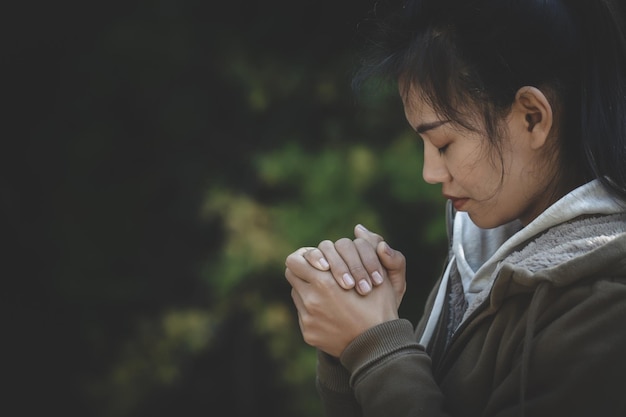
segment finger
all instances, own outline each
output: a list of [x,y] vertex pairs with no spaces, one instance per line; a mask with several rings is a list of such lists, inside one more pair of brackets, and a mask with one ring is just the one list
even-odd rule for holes
[[345,289],[350,289],[354,287],[356,282],[345,259],[338,253],[334,243],[329,240],[323,240],[318,246],[318,250],[322,253],[323,257],[329,265],[332,274],[338,284]]
[[363,264],[359,251],[354,241],[343,237],[335,242],[334,247],[344,261],[347,266],[349,274],[353,277],[356,287],[357,292],[363,295],[368,294],[372,288],[372,280],[367,270]]
[[303,252],[302,256],[313,266],[318,269],[322,271],[327,271],[331,268],[327,260],[326,260],[322,251],[317,248],[312,247],[307,250]]
[[358,238],[354,240],[354,244],[358,251],[362,263],[371,279],[373,285],[378,286],[384,281],[383,275],[385,274],[385,270],[376,251],[376,246],[372,246],[370,242],[364,239]]
[[[362,260],[368,272],[372,279],[372,283],[375,285],[380,285],[383,281],[383,277],[385,274],[384,267],[383,269],[377,255],[373,256],[379,243],[383,241],[383,237],[371,231],[361,224],[356,224],[354,231],[356,237],[355,241],[359,249]],[[372,253],[367,246],[361,243],[368,242],[372,249]]]
[[305,326],[306,318],[308,315],[306,308],[301,296],[298,291],[292,288],[291,295],[293,301],[296,308],[298,320],[299,327],[302,335],[306,341],[305,334],[307,329]]
[[306,314],[306,307],[302,298],[298,290],[294,288],[292,288],[291,293],[291,297],[296,308],[299,316],[303,314]]
[[369,230],[361,224],[357,224],[354,229],[354,233],[356,238],[360,238],[365,240],[369,242],[375,249],[379,243],[384,240],[381,236]]
[[376,248],[376,252],[383,267],[387,269],[388,273],[399,271],[404,271],[406,267],[406,260],[403,254],[399,251],[393,249],[389,246],[387,242],[383,241],[378,244]]
[[[304,249],[302,248],[292,253],[286,258],[285,265],[286,267],[285,276],[292,286],[296,285],[297,281],[303,281],[309,283],[316,279],[316,274],[322,274],[323,272],[312,266],[309,263],[301,254],[304,253]],[[293,275],[288,275],[286,271],[291,271]]]
[[385,268],[388,278],[396,292],[398,305],[399,305],[406,290],[406,260],[404,255],[399,251],[394,250],[384,241],[378,244],[377,249],[377,253],[382,264]]
[[302,277],[295,273],[293,269],[287,267],[285,270],[284,276],[289,283],[293,289],[298,290],[308,283],[306,280],[306,277]]
[[305,256],[307,252],[311,251],[312,250],[317,248],[313,247],[302,247],[293,252],[294,256],[295,255]]

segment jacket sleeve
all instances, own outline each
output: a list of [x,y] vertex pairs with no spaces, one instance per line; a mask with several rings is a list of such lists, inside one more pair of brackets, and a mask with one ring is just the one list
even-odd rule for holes
[[319,350],[316,355],[318,356],[316,385],[319,394],[321,398],[325,416],[330,417],[356,417],[362,415],[352,389],[349,383],[350,377],[350,373],[343,366],[338,359]]
[[[443,416],[442,408],[443,396],[432,375],[430,358],[416,341],[413,326],[408,320],[399,319],[378,325],[359,336],[349,345],[340,358],[344,373],[342,374],[337,364],[332,368],[325,359],[318,369],[318,387],[327,417],[345,417],[349,416],[376,417],[392,417],[426,415],[431,416]],[[345,383],[348,377],[349,385]]]
[[[409,320],[399,319],[381,324],[367,331],[355,339],[344,352],[340,360],[318,350],[318,357],[316,387],[320,396],[326,417],[386,417],[426,415],[433,417],[446,415],[441,412],[443,396],[432,375],[430,358],[422,346],[417,343],[416,336],[423,332],[438,289],[441,282],[441,275],[427,298],[423,315],[415,330]],[[446,221],[449,245],[452,240],[452,227],[455,211],[449,200],[446,209]]]

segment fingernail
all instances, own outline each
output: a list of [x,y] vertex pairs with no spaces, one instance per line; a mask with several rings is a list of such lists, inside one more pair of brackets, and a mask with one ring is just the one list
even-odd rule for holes
[[329,267],[329,265],[325,258],[320,258],[319,261],[320,264],[323,268],[328,269]]
[[368,281],[364,280],[362,280],[359,282],[359,286],[363,293],[368,293],[371,289],[371,287]]
[[352,287],[355,283],[354,279],[352,278],[350,274],[346,273],[342,276],[344,282],[348,287]]
[[358,224],[357,227],[362,230],[366,232],[370,231],[361,224]]
[[392,250],[386,242],[384,244],[384,249],[385,253],[389,256],[392,256],[393,254]]
[[379,285],[383,282],[383,278],[379,272],[377,271],[376,271],[372,273],[372,278],[374,282],[378,285]]

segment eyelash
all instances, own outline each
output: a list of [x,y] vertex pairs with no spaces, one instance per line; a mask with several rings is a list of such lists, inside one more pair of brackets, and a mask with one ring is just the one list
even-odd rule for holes
[[441,155],[445,154],[446,151],[449,145],[449,144],[442,147],[438,148],[437,148],[440,155]]

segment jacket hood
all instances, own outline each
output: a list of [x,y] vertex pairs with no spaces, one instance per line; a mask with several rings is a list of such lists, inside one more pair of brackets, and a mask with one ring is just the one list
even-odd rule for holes
[[467,305],[461,321],[465,321],[489,296],[497,276],[502,277],[492,295],[492,302],[498,303],[505,297],[515,291],[530,291],[540,284],[548,282],[552,285],[560,286],[569,284],[604,269],[617,273],[626,273],[624,254],[626,250],[626,202],[617,199],[596,179],[572,191],[556,202],[525,227],[516,221],[491,229],[482,229],[476,226],[465,212],[454,212],[448,203],[448,229],[450,242],[450,261],[441,279],[433,307],[420,341],[424,346],[429,342],[441,312],[447,292],[451,264],[454,263],[460,276]]
[[[488,296],[494,281],[504,268],[514,270],[513,280],[525,287],[534,287],[540,282],[549,281],[558,286],[565,285],[582,278],[591,271],[597,272],[602,268],[620,268],[626,244],[626,205],[607,191],[597,179],[574,190],[552,205],[532,222],[511,235],[472,273],[467,274],[467,267],[463,270],[462,277],[469,306],[465,318]],[[461,236],[454,236],[453,250],[458,264],[468,259],[459,249],[467,247],[467,241],[474,234],[497,233],[497,230],[485,231],[474,226],[466,213],[460,213],[455,220],[455,233],[461,230]],[[496,229],[511,228],[511,224]]]
[[536,281],[549,281],[555,286],[562,286],[570,284],[592,273],[604,270],[613,273],[621,273],[626,272],[626,213],[620,213],[612,215],[602,215],[570,221],[556,226],[540,236],[520,250],[512,253],[501,262],[501,267],[508,265],[515,270],[515,281],[521,284],[532,286]]

